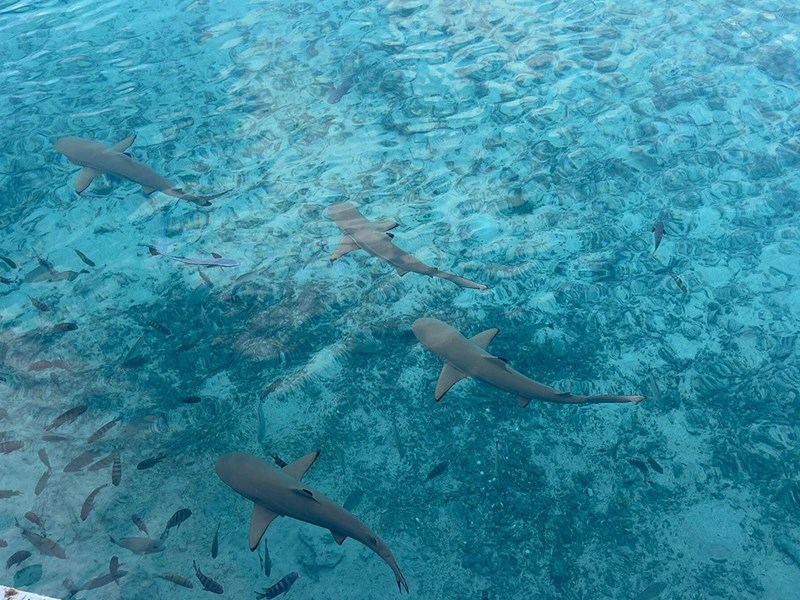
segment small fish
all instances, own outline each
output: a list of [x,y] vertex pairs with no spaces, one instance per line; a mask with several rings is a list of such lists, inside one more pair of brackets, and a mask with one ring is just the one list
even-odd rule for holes
[[118,556],[114,555],[110,560],[109,565],[109,572],[113,574],[117,572],[119,568],[119,560]]
[[50,334],[63,333],[76,330],[78,329],[78,325],[72,322],[62,322],[64,323],[59,323],[41,332],[45,334]]
[[133,514],[131,518],[133,522],[139,530],[149,536],[149,532],[146,525],[141,517],[137,514]]
[[120,546],[136,554],[144,555],[162,552],[165,548],[163,541],[150,538],[151,537],[134,537],[124,538],[117,540],[110,536],[111,542]]
[[54,360],[42,360],[36,361],[29,366],[29,371],[40,371],[48,369],[57,368],[64,370],[71,370],[70,364],[66,361],[59,359]]
[[0,256],[0,260],[4,261],[9,267],[13,269],[17,269],[18,267],[16,263],[11,259],[7,257],[3,256]]
[[654,403],[659,404],[661,400],[661,394],[657,384],[656,380],[651,370],[649,374],[649,384],[652,398]]
[[31,511],[27,511],[24,516],[27,520],[43,529],[45,529],[44,525],[40,517]]
[[655,243],[655,247],[653,252],[654,254],[660,244],[665,233],[665,228],[663,222],[657,222],[653,227],[651,231],[654,235]]
[[182,523],[189,518],[192,514],[191,510],[183,508],[176,511],[168,521],[165,529],[161,536],[161,539],[165,539],[168,535],[169,530],[174,527],[179,528]]
[[162,453],[157,456],[151,457],[147,459],[143,460],[137,464],[137,470],[143,470],[148,469],[154,466],[165,459],[168,454]]
[[664,472],[663,468],[656,460],[651,457],[648,457],[647,462],[650,467],[659,474],[663,474]]
[[267,578],[271,573],[272,565],[271,558],[269,552],[266,538],[264,538],[264,544],[263,542],[264,550],[264,557],[262,563],[262,569],[264,573]]
[[138,368],[145,365],[149,362],[149,358],[142,356],[135,356],[122,361],[119,366],[124,369]]
[[83,452],[66,465],[63,470],[65,472],[76,472],[89,465],[96,460],[100,453],[98,451],[89,449]]
[[357,507],[361,501],[363,497],[363,490],[357,489],[350,493],[345,501],[344,500],[343,506],[346,510],[351,511]]
[[0,442],[0,453],[8,454],[24,447],[24,442],[15,440],[13,441],[8,441]]
[[119,416],[106,423],[93,433],[87,438],[87,443],[92,443],[98,440],[103,436],[120,421]]
[[648,469],[646,464],[642,461],[634,458],[628,458],[627,461],[628,463],[637,469],[647,478],[648,473]]
[[56,429],[65,424],[73,421],[88,409],[88,405],[79,405],[68,410],[60,415],[49,425],[45,427],[45,431],[49,431]]
[[117,455],[117,451],[112,453],[93,463],[89,466],[87,470],[93,472],[107,467],[110,465],[112,465]]
[[42,268],[54,274],[56,271],[52,263],[45,259],[36,252],[36,257],[37,261]]
[[197,577],[203,586],[204,590],[214,593],[218,594],[222,594],[224,590],[222,586],[217,582],[202,573],[197,566],[195,561],[193,561],[193,564]]
[[32,555],[30,551],[24,550],[20,550],[11,555],[6,562],[6,569],[10,568],[21,563]]
[[392,441],[397,451],[400,458],[403,458],[404,454],[404,449],[399,433],[396,422],[392,421]]
[[198,270],[199,274],[204,283],[209,287],[214,287],[214,285],[210,278],[201,270]]
[[449,463],[445,461],[438,464],[431,470],[426,478],[426,481],[429,481],[443,474],[448,469]]
[[35,487],[34,491],[36,496],[40,495],[45,488],[47,484],[52,473],[52,469],[47,469],[42,475],[39,479]]
[[283,460],[276,454],[272,455],[273,460],[278,467],[282,468],[288,464]]
[[296,572],[290,572],[273,585],[267,588],[262,593],[256,593],[256,598],[259,600],[271,599],[287,592],[299,576]]
[[46,467],[49,469],[51,468],[50,461],[49,463],[49,458],[45,450],[43,448],[38,451],[38,456],[40,460],[44,465]]
[[99,588],[112,583],[118,583],[118,580],[127,574],[127,571],[117,569],[114,571],[104,575],[91,579],[81,586],[77,591],[82,591]]
[[41,553],[49,556],[53,556],[62,559],[66,559],[66,554],[63,548],[49,538],[38,534],[21,526],[22,531],[22,535]]
[[108,486],[108,484],[102,484],[93,490],[87,497],[82,506],[80,516],[81,520],[84,521],[87,519],[90,513],[94,506],[94,501],[99,492]]
[[193,404],[200,403],[202,399],[198,396],[187,396],[183,398],[180,401],[186,404]]
[[218,523],[212,543],[211,550],[211,554],[212,558],[216,558],[218,554],[218,534],[220,526],[220,523]]
[[121,463],[120,456],[119,452],[115,453],[111,472],[112,484],[116,487],[118,486],[121,480]]
[[171,330],[164,325],[152,319],[148,319],[146,322],[148,326],[162,334],[167,335],[171,335]]
[[42,312],[48,312],[51,310],[48,305],[35,298],[30,298],[31,304],[38,310]]
[[62,442],[67,441],[70,439],[68,436],[53,434],[44,434],[41,439],[48,442]]
[[184,587],[187,588],[193,588],[193,585],[190,580],[184,577],[175,574],[167,573],[158,575],[158,577]]
[[5,499],[17,496],[22,494],[22,492],[15,490],[9,490],[5,489],[7,490],[0,490],[0,499]]
[[670,273],[670,275],[681,290],[682,292],[687,293],[688,293],[688,289],[684,282],[676,274],[672,273]]
[[87,265],[91,267],[95,267],[96,265],[92,260],[87,257],[84,253],[77,249],[75,249],[76,254],[77,254],[82,261]]

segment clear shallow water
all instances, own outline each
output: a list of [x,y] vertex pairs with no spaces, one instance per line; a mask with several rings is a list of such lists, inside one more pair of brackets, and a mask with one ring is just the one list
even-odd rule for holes
[[[800,482],[798,474],[798,185],[798,10],[789,2],[695,2],[673,9],[639,3],[218,3],[144,4],[134,12],[126,3],[3,3],[0,16],[3,63],[0,251],[21,268],[0,267],[0,354],[3,440],[24,440],[24,448],[0,457],[1,488],[23,493],[0,501],[0,560],[24,548],[43,569],[34,591],[62,597],[67,576],[79,583],[102,574],[115,553],[128,573],[119,584],[79,593],[79,597],[145,598],[197,594],[151,576],[165,571],[192,577],[192,559],[233,597],[249,597],[292,570],[301,574],[287,598],[384,598],[395,593],[390,571],[376,556],[351,539],[339,548],[323,530],[282,518],[268,532],[273,575],[266,578],[245,543],[250,507],[212,473],[215,457],[232,449],[291,459],[318,448],[323,452],[307,481],[338,502],[363,489],[356,513],[388,543],[417,598],[543,597],[584,598],[790,598],[800,584]],[[512,396],[471,381],[458,384],[439,405],[432,398],[441,363],[415,340],[409,325],[419,316],[441,317],[469,336],[494,325],[502,330],[490,349],[541,382],[582,393],[643,393],[650,397],[639,405],[517,407]],[[71,134],[111,144],[135,133],[133,156],[194,193],[235,190],[205,210],[158,193],[147,199],[133,183],[100,177],[80,199],[72,190],[77,169],[51,148],[53,140]],[[484,294],[413,274],[400,278],[386,265],[359,252],[327,265],[341,234],[323,208],[342,199],[356,203],[370,220],[397,219],[395,242],[428,263],[491,286]],[[64,473],[63,466],[87,448],[86,436],[117,415],[123,421],[93,446],[121,453],[122,483],[103,489],[85,523],[78,516],[87,494],[110,479],[108,471]],[[107,541],[138,534],[129,515],[140,513],[155,537],[180,507],[193,511],[160,554],[139,557]],[[205,284],[196,268],[149,256],[146,247],[164,234],[176,254],[197,257],[216,252],[242,262],[235,270],[204,270],[214,287]],[[66,549],[67,560],[38,555],[13,523],[31,509],[43,518],[48,535]],[[87,270],[70,281],[26,282],[40,254],[60,272]],[[66,441],[43,442],[44,427],[65,410],[86,403],[87,412],[57,430]],[[39,448],[46,448],[54,475],[38,497]],[[654,256],[651,227],[663,220],[668,233]],[[332,105],[328,90],[355,76],[353,87]],[[41,333],[59,322],[75,322],[79,329],[54,336]],[[149,470],[136,470],[138,462],[163,452],[168,458]],[[220,554],[212,560],[209,546],[220,522]],[[444,460],[447,472],[425,483],[427,472]],[[75,253],[77,247],[98,265],[88,268]],[[31,296],[52,308],[37,312]]]

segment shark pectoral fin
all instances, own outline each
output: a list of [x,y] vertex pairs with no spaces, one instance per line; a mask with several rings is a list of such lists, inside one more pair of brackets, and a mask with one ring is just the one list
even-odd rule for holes
[[380,231],[386,232],[397,227],[399,225],[396,221],[389,219],[390,220],[377,221],[372,223],[373,227],[374,227]]
[[251,517],[248,542],[250,550],[254,551],[258,546],[269,525],[275,518],[280,515],[258,504],[255,504]]
[[492,328],[484,331],[470,338],[470,341],[474,343],[484,350],[486,350],[489,344],[493,339],[500,331],[498,328]]
[[435,390],[435,401],[440,401],[453,385],[459,381],[467,377],[467,375],[454,367],[446,363],[441,371]]
[[112,149],[118,152],[124,153],[125,149],[126,150],[132,145],[136,138],[136,134],[131,136],[123,140],[112,146]]
[[300,480],[307,471],[313,464],[319,455],[319,451],[315,451],[298,459],[286,465],[282,468],[283,472],[292,477],[298,480]]
[[341,545],[345,540],[347,536],[333,531],[331,529],[331,532],[334,538],[335,542],[339,545]]
[[98,171],[88,167],[84,167],[79,172],[75,181],[75,191],[79,194],[86,190],[94,178],[100,174]]
[[517,399],[518,403],[522,408],[526,408],[529,403],[530,403],[530,399],[519,396]]
[[332,262],[351,252],[359,249],[359,247],[350,235],[343,237],[334,251],[329,258],[329,261]]
[[292,491],[302,496],[312,500],[316,502],[319,502],[314,495],[312,491],[306,488],[293,488]]
[[143,193],[148,196],[157,190],[155,188],[147,186],[143,186],[142,189]]

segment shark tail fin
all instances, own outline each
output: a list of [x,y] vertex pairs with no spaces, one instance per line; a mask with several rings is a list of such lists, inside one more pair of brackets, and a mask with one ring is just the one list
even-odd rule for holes
[[438,380],[435,391],[435,399],[438,403],[454,384],[468,376],[466,374],[449,364],[445,363]]

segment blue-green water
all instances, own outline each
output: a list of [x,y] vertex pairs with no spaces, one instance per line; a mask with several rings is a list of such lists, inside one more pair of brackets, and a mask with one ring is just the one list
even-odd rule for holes
[[[306,481],[338,503],[362,489],[353,511],[388,543],[409,583],[412,597],[429,599],[498,598],[794,598],[800,586],[800,358],[798,346],[800,254],[800,10],[788,1],[564,2],[182,2],[139,2],[0,2],[0,142],[0,252],[19,266],[0,263],[0,442],[24,441],[23,448],[0,455],[0,489],[22,492],[0,500],[0,561],[23,549],[34,555],[0,574],[5,584],[25,565],[42,564],[42,578],[28,588],[57,597],[106,572],[114,554],[128,573],[117,584],[78,593],[80,599],[202,596],[191,560],[236,598],[248,598],[293,570],[300,576],[285,598],[381,599],[398,595],[390,571],[380,558],[352,539],[337,547],[327,531],[284,518],[267,531],[273,570],[268,578],[246,543],[251,506],[214,475],[215,458],[230,450],[289,459],[322,450]],[[579,393],[647,394],[640,405],[518,406],[513,396],[474,381],[461,382],[437,405],[432,396],[442,363],[418,343],[409,326],[422,315],[444,319],[468,336],[494,326],[502,330],[489,349],[540,382]],[[81,197],[73,191],[78,168],[51,147],[56,138],[74,135],[111,145],[134,133],[131,155],[194,194],[233,190],[205,209],[117,178],[100,176]],[[483,293],[415,274],[403,276],[363,251],[327,263],[341,236],[324,207],[350,200],[371,220],[396,219],[395,243],[429,264],[490,286]],[[181,507],[193,511],[158,554],[138,556],[108,540],[140,535],[130,516],[139,513],[155,538]],[[90,491],[111,481],[109,469],[63,472],[64,465],[89,448],[121,457],[121,483],[101,490],[86,521],[79,517]],[[207,258],[215,252],[242,263],[230,269],[200,269],[147,253],[163,235],[176,255]],[[26,511],[34,511],[68,558],[41,555],[20,533]],[[82,404],[87,412],[53,431],[62,441],[41,439],[57,415]],[[43,447],[54,470],[43,492],[33,492],[45,468],[36,453]],[[192,578],[193,591],[153,576],[164,572]],[[121,422],[92,445],[86,437],[116,416]],[[656,253],[651,228],[660,220],[667,231]],[[164,461],[139,471],[138,462],[164,453]],[[427,473],[443,461],[449,468],[428,482]],[[73,331],[51,332],[57,323],[76,323]],[[219,522],[219,556],[209,552]],[[38,266],[37,255],[50,262],[56,275]]]

